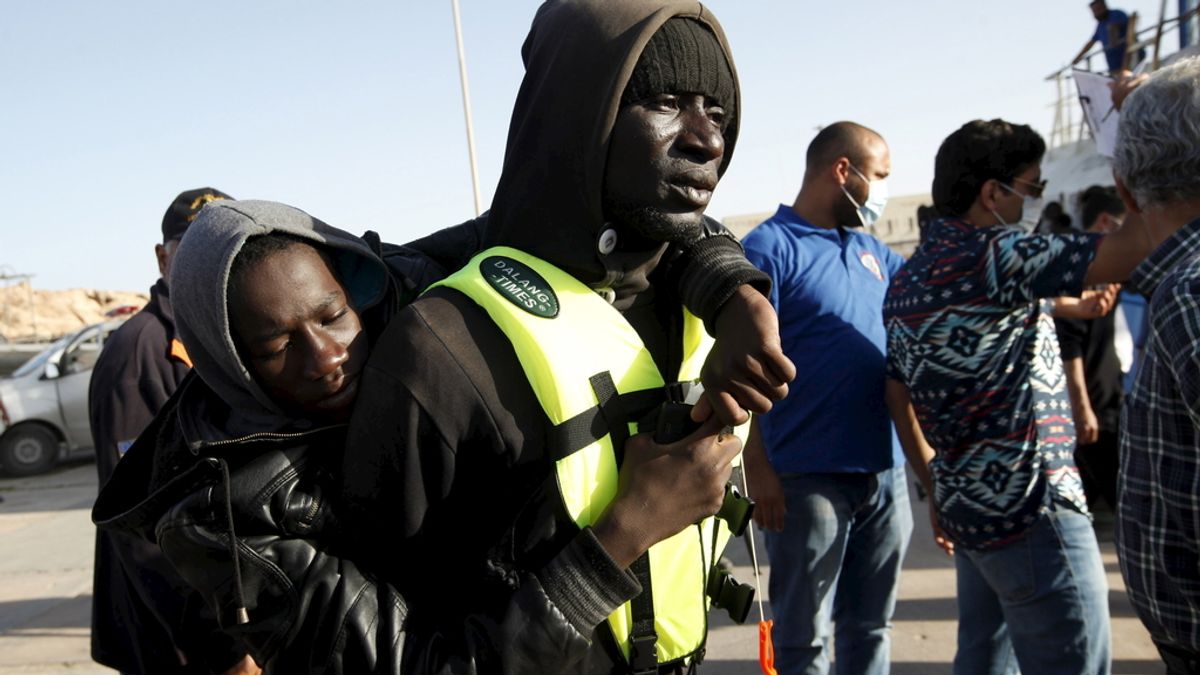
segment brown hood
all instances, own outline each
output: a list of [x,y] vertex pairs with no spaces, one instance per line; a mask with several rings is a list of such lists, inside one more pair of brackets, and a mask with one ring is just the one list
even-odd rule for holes
[[[664,22],[676,16],[698,20],[712,29],[736,78],[731,52],[719,23],[701,3],[636,0],[548,0],[539,8],[521,52],[527,70],[514,105],[503,169],[489,217],[484,244],[513,246],[550,261],[588,284],[621,287],[625,275],[644,274],[647,263],[652,267],[662,247],[652,252],[619,251],[603,257],[598,250],[599,235],[606,229],[601,202],[609,142],[623,91],[646,44]],[[735,85],[735,116],[727,125],[721,174],[727,166],[736,142],[741,107],[740,92]]]

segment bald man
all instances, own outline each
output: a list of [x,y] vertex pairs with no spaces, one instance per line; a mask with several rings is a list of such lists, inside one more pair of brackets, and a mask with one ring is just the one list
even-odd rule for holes
[[808,147],[804,180],[795,201],[755,228],[744,240],[747,257],[773,279],[770,299],[779,315],[784,350],[798,367],[791,395],[756,420],[744,455],[751,493],[757,504],[755,520],[765,531],[771,566],[770,597],[775,617],[773,636],[780,673],[828,673],[832,624],[836,624],[836,669],[837,673],[888,673],[890,629],[901,562],[913,528],[901,455],[884,402],[886,340],[881,308],[891,277],[905,261],[861,228],[876,223],[886,204],[890,158],[887,144],[878,133],[849,121],[824,127]]

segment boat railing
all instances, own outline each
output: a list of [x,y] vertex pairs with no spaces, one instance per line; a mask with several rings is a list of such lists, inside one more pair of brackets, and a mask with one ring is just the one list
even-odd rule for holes
[[[1093,68],[1093,58],[1104,59],[1104,46],[1099,46],[1089,52],[1078,62],[1066,65],[1048,75],[1045,80],[1055,84],[1055,100],[1049,107],[1054,111],[1049,141],[1050,148],[1066,145],[1091,137],[1091,131],[1084,116],[1073,79],[1073,70],[1103,73]],[[1127,40],[1127,63],[1131,64],[1136,72],[1156,70],[1161,63],[1164,56],[1162,49],[1164,38],[1181,28],[1184,23],[1195,18],[1200,7],[1195,7],[1173,18],[1164,18],[1152,26],[1137,30],[1138,13],[1133,13],[1130,18],[1130,31],[1133,35],[1134,40]],[[1137,55],[1147,49],[1153,52],[1142,62],[1137,62]]]

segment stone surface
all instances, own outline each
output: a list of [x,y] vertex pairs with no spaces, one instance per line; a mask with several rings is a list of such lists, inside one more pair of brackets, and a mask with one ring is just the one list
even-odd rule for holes
[[[0,479],[0,573],[0,675],[56,673],[87,675],[115,672],[92,663],[89,653],[89,637],[94,530],[88,514],[96,493],[95,465],[87,461],[63,465],[51,473],[24,479]],[[915,532],[905,565],[893,637],[893,674],[898,675],[939,675],[951,672],[956,626],[954,571],[952,561],[933,545],[924,503],[914,501]],[[1150,640],[1128,604],[1108,530],[1101,529],[1102,549],[1109,578],[1114,641],[1114,673],[1118,675],[1156,675],[1164,672]],[[720,610],[713,613],[708,655],[701,672],[707,675],[753,675],[760,672],[757,662],[757,608],[746,626],[734,626]],[[742,542],[734,541],[728,551],[739,580],[753,582],[749,553]],[[760,537],[757,550],[764,555],[762,588],[769,573]]]

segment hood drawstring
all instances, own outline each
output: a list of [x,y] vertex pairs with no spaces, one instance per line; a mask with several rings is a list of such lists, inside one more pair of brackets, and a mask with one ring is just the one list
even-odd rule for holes
[[233,564],[235,589],[238,605],[236,609],[236,621],[238,625],[249,623],[248,611],[246,607],[245,594],[243,589],[238,541],[235,533],[232,504],[230,475],[227,463],[223,458],[217,458],[222,472],[225,512],[226,514],[227,534],[229,538],[229,549]]

